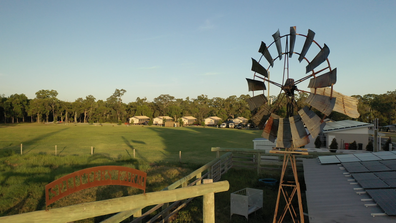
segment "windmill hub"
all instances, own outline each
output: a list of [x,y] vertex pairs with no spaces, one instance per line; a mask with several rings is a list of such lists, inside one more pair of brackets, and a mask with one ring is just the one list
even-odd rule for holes
[[283,91],[284,89],[285,94],[290,97],[290,96],[294,96],[294,91],[297,90],[297,86],[294,83],[294,79],[288,78],[290,79],[287,79],[285,84],[282,88]]

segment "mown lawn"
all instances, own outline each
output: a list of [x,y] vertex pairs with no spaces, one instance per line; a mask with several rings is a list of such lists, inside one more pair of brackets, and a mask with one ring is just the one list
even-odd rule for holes
[[[253,139],[260,137],[262,131],[195,127],[169,128],[149,126],[102,125],[104,126],[64,124],[20,124],[16,125],[0,125],[0,216],[9,215],[45,209],[44,186],[50,182],[67,174],[85,168],[102,165],[112,165],[127,166],[147,172],[147,192],[158,191],[187,175],[194,170],[215,158],[215,153],[209,151],[211,147],[239,148],[253,148]],[[102,186],[81,191],[57,201],[52,207],[60,207],[85,202],[100,200],[141,193],[139,190],[120,186]],[[232,190],[248,186],[248,182],[258,182],[253,170],[251,174],[246,171],[241,171],[236,177],[231,173],[227,179],[230,181]],[[192,209],[186,209],[177,216],[174,222],[181,222],[185,220],[193,222],[200,222],[193,210],[201,211],[198,205],[194,210],[194,204]],[[225,195],[216,195],[216,205],[220,205],[218,209],[229,208],[229,192]],[[220,222],[227,222],[229,218],[227,213],[220,211]],[[88,219],[80,222],[99,222],[107,217],[98,217],[94,219]],[[23,155],[20,155],[20,143],[23,143]],[[179,151],[182,151],[182,163],[179,162]],[[56,144],[58,155],[54,156],[54,148]],[[95,149],[94,155],[90,155],[92,145]],[[270,214],[266,213],[264,219],[268,219]],[[137,156],[133,158],[134,148]],[[238,215],[232,221],[238,220]],[[244,183],[240,183],[241,178]]]
[[26,154],[38,153],[43,154],[54,154],[56,144],[58,155],[62,156],[71,155],[79,155],[90,154],[93,145],[95,154],[105,154],[111,157],[128,156],[132,157],[135,148],[136,159],[147,162],[172,161],[178,161],[179,157],[179,151],[181,151],[183,162],[201,163],[205,163],[211,160],[215,157],[214,153],[210,152],[210,147],[241,148],[253,148],[253,144],[252,140],[260,137],[261,131],[255,130],[246,130],[194,127],[170,128],[151,126],[102,125],[104,126],[76,124],[21,124],[17,125],[0,125],[0,149],[11,149],[20,154],[20,145],[23,144],[23,153]]

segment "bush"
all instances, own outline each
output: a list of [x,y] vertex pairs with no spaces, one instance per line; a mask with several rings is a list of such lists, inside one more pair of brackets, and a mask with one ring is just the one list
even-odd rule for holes
[[386,142],[384,146],[381,148],[385,151],[389,151],[389,146],[392,142],[391,137],[389,137]]
[[0,157],[7,157],[11,156],[15,154],[15,151],[12,149],[1,149],[0,152]]
[[354,142],[350,143],[349,148],[351,150],[357,150],[357,145],[356,141],[352,141]]
[[369,141],[366,147],[366,151],[373,151],[373,142],[371,141]]
[[320,138],[321,137],[317,136],[314,143],[315,144],[315,148],[320,148],[322,143],[321,142]]
[[153,120],[151,118],[148,122],[149,127],[150,126],[153,125]]
[[334,139],[333,137],[333,139],[330,145],[330,151],[335,152],[338,148],[338,144],[335,137]]

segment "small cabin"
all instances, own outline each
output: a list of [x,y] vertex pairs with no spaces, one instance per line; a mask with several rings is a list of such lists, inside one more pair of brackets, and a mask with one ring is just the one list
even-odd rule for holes
[[165,122],[172,121],[173,121],[173,118],[172,118],[168,116],[157,116],[159,117],[155,117],[153,120],[153,124],[156,125],[164,125],[164,119],[165,121]]
[[191,116],[185,116],[181,117],[182,120],[184,125],[193,125],[194,123],[197,119],[195,117]]
[[204,119],[205,125],[210,126],[214,126],[220,124],[220,123],[222,119],[216,116],[212,116]]
[[145,116],[134,116],[130,118],[129,119],[129,123],[132,124],[132,123],[135,124],[144,124],[144,123],[149,121],[150,119],[149,117]]

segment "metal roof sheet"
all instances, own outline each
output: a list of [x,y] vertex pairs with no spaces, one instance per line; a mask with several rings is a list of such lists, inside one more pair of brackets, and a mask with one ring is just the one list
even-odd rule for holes
[[371,198],[367,194],[357,195],[355,189],[356,185],[350,183],[347,178],[337,164],[331,165],[321,165],[318,161],[318,159],[303,159],[304,171],[304,175],[306,187],[306,195],[308,210],[309,222],[312,223],[349,222],[370,223],[383,223],[394,222],[396,221],[396,217],[390,216],[372,217],[371,213],[381,213],[385,212],[379,207],[375,206],[366,207],[361,200],[365,198],[367,199]]
[[324,133],[334,131],[344,130],[349,129],[358,128],[374,126],[372,125],[374,124],[362,122],[351,120],[341,120],[343,121],[327,122],[323,130]]

